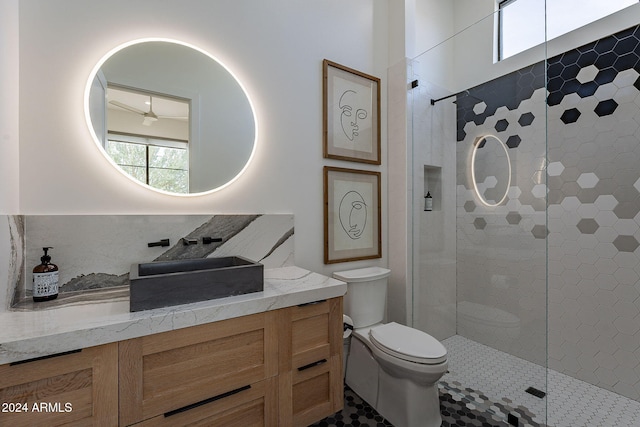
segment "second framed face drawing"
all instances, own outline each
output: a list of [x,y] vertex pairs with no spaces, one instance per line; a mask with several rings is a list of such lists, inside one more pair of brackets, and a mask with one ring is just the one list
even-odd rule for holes
[[324,144],[323,149],[324,157],[345,160],[374,164],[381,164],[380,153],[380,79],[324,59],[323,64],[323,140]]
[[380,172],[328,167],[324,167],[324,260],[326,264],[375,258],[381,258],[381,206],[380,199],[381,195]]

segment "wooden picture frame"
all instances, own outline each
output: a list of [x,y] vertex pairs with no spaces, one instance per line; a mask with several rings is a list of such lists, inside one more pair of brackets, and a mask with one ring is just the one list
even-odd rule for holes
[[323,63],[323,152],[324,158],[328,158],[381,165],[380,118],[380,79],[325,59]]
[[377,258],[381,258],[381,172],[359,170],[324,166],[324,263],[327,264]]

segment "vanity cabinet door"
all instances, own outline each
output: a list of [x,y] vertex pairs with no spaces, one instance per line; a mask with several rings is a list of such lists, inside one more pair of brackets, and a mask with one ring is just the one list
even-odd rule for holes
[[279,413],[281,426],[306,426],[340,410],[343,405],[342,344],[342,297],[279,310],[281,335],[280,342],[280,402]]
[[[207,407],[220,406],[220,397],[230,393],[245,397],[248,385],[255,391],[255,383],[277,376],[277,312],[272,311],[147,336],[119,342],[120,425],[129,425],[158,416],[173,418],[171,425],[176,425],[176,413],[186,413],[198,406]],[[217,405],[206,405],[217,401]]]
[[26,426],[93,425],[100,426],[116,426],[118,421],[118,343],[113,343],[33,360],[9,364],[0,366],[0,402],[3,406],[0,410],[0,425],[13,427]]

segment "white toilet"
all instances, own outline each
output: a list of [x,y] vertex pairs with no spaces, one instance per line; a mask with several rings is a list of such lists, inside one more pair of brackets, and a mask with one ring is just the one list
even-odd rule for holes
[[345,381],[347,385],[396,427],[440,427],[442,422],[439,405],[437,382],[447,371],[447,351],[439,341],[424,332],[394,322],[383,324],[386,300],[387,280],[391,270],[378,267],[365,268],[334,273],[334,277],[347,283],[347,293],[344,300],[344,312],[352,319],[354,328],[347,360]]

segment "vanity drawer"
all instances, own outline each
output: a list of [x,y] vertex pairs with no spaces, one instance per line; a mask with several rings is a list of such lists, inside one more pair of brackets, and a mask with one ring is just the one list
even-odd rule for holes
[[315,363],[319,363],[323,360],[328,360],[332,357],[342,355],[342,346],[343,342],[342,335],[342,298],[331,299],[293,307],[290,308],[290,333],[291,349],[291,365],[289,369],[296,371],[300,368]]
[[293,426],[307,426],[340,410],[343,405],[343,382],[341,357],[332,356],[328,359],[295,369],[292,378],[291,410]]
[[276,389],[277,377],[272,377],[246,387],[239,388],[188,407],[152,418],[136,425],[142,427],[171,427],[191,425],[230,427],[252,427],[277,426],[277,395],[272,391]]
[[117,425],[118,403],[118,343],[112,343],[39,359],[0,366],[0,402],[8,406],[0,409],[0,426],[54,426],[71,424],[76,425]]
[[329,321],[330,309],[330,304],[328,299],[307,305],[292,307],[291,319],[292,323],[292,338],[292,353],[294,356],[322,347],[326,347],[328,352],[330,345],[330,325]]
[[280,345],[280,426],[306,426],[336,412],[342,408],[343,402],[342,353],[342,297],[294,307],[280,311],[280,328],[281,332]]
[[277,312],[267,312],[143,337],[120,342],[119,352],[120,368],[119,378],[120,388],[120,425],[128,425],[199,403],[211,398],[261,381],[277,375]]

